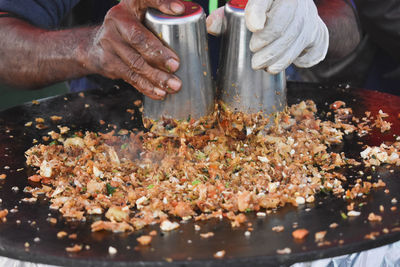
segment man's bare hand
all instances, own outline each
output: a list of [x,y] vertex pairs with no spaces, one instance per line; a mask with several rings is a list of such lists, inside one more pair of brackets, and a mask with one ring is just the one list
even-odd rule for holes
[[147,96],[153,99],[163,99],[167,93],[175,93],[180,90],[182,82],[173,74],[179,67],[179,59],[175,52],[167,47],[151,32],[142,24],[145,12],[148,7],[155,8],[166,14],[173,15],[178,15],[184,12],[184,5],[178,0],[122,0],[121,3],[110,9],[105,18],[104,23],[95,30],[89,44],[86,45],[82,55],[84,67],[88,69],[91,73],[98,73],[106,77],[114,79],[122,79],[133,86]]

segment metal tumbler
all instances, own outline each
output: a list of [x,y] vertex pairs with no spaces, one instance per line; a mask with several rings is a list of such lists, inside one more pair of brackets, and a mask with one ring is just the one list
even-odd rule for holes
[[197,118],[208,114],[213,110],[215,91],[212,80],[207,40],[207,35],[205,23],[205,14],[201,6],[195,3],[184,1],[185,9],[185,13],[180,16],[174,16],[166,15],[154,9],[149,9],[146,14],[145,19],[145,26],[158,36],[178,54],[180,58],[180,69],[175,73],[182,81],[182,86],[180,91],[175,94],[168,94],[164,101],[155,100],[145,97],[144,102],[144,117],[156,120],[162,117],[168,117],[176,119]]
[[266,114],[270,114],[284,109],[286,105],[286,79],[284,71],[274,76],[263,70],[254,71],[251,67],[251,60],[252,54],[249,48],[249,44],[252,33],[248,30],[245,23],[244,12],[247,0],[231,0],[225,6],[225,17],[222,28],[222,39],[219,64],[217,86],[218,93],[222,101],[226,104],[233,110],[253,113],[262,111]]

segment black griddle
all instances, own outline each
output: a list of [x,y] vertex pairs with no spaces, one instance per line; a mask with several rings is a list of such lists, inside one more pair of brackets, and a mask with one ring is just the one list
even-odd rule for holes
[[[22,191],[28,183],[27,178],[34,171],[25,165],[24,151],[31,147],[33,138],[45,143],[40,137],[56,128],[57,124],[68,126],[74,131],[81,130],[101,131],[105,132],[113,129],[112,123],[118,128],[142,129],[139,109],[132,103],[141,96],[136,92],[119,85],[112,88],[95,90],[82,95],[70,94],[41,100],[39,105],[29,103],[0,112],[0,173],[7,173],[7,179],[0,182],[0,209],[7,208],[10,212],[5,223],[0,223],[0,255],[21,260],[49,264],[71,266],[241,266],[265,266],[288,265],[296,262],[307,261],[361,251],[394,242],[400,239],[400,206],[390,202],[394,197],[400,201],[400,168],[381,166],[374,171],[364,167],[340,170],[351,180],[359,178],[362,170],[364,178],[371,174],[373,182],[380,178],[386,182],[389,194],[382,189],[373,190],[367,197],[358,199],[356,209],[361,211],[361,216],[342,219],[341,212],[347,213],[347,200],[320,193],[313,204],[307,204],[296,208],[289,205],[259,219],[253,212],[248,214],[253,230],[249,236],[244,235],[249,226],[232,229],[228,220],[212,220],[204,222],[184,222],[178,230],[162,234],[156,224],[133,233],[114,234],[107,232],[90,233],[90,224],[96,217],[88,218],[87,222],[66,222],[57,211],[49,210],[48,199],[41,199],[35,204],[22,203],[19,199],[30,196]],[[367,109],[374,114],[381,109],[391,116],[389,120],[394,124],[390,133],[381,134],[377,129],[369,136],[361,138],[354,134],[346,136],[343,143],[331,149],[345,152],[347,156],[358,158],[363,144],[378,145],[384,141],[394,141],[394,134],[400,135],[400,122],[397,118],[400,111],[400,97],[367,90],[302,83],[288,83],[288,103],[293,104],[305,99],[316,101],[321,118],[329,111],[328,105],[336,100],[344,100],[359,118]],[[159,231],[150,246],[140,248],[135,238],[154,229]],[[291,234],[295,227],[308,229],[311,234],[303,241],[294,241]],[[34,123],[30,128],[23,124],[43,116],[49,129],[37,130]],[[318,247],[314,240],[314,233],[328,230],[325,240],[330,242]],[[57,232],[64,230],[69,234],[77,232],[77,239],[56,239]],[[81,243],[85,247],[80,253],[66,253],[65,247]],[[367,218],[370,211],[383,216],[382,223],[370,223]],[[223,249],[227,252],[223,259],[215,259],[212,254]],[[64,118],[56,124],[50,122],[50,115],[58,115]],[[200,238],[199,233],[214,232],[216,236],[206,239]],[[277,249],[291,248],[292,253],[284,255],[277,254]],[[279,233],[272,231],[272,226],[283,225],[285,230]],[[109,246],[115,247],[119,253],[112,256],[108,253]],[[47,220],[48,216],[58,219],[57,225],[51,225]],[[380,234],[373,240],[364,237],[372,232]],[[125,111],[128,107],[135,110],[135,117]],[[340,226],[330,230],[329,225],[335,221]],[[196,232],[193,224],[198,224],[202,229]],[[383,213],[379,212],[379,204],[386,208]],[[104,120],[107,124],[101,125],[99,120]],[[390,210],[392,206],[398,207],[396,211]],[[30,248],[24,246],[27,241]]]

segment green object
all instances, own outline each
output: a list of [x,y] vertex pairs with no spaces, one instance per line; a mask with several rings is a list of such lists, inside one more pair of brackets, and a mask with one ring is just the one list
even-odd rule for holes
[[211,14],[214,10],[218,9],[218,0],[209,0],[209,13]]
[[108,183],[106,184],[107,194],[109,195],[113,195],[113,194],[116,190],[117,188],[112,186]]
[[36,99],[40,99],[63,94],[68,93],[68,89],[65,82],[62,82],[48,87],[36,90],[26,90],[14,88],[0,83],[0,111],[23,103],[29,102]]
[[342,219],[347,219],[348,218],[346,214],[343,212],[341,212],[341,215]]
[[57,145],[57,141],[55,140],[49,143],[50,146],[55,145]]
[[197,180],[193,181],[192,184],[193,186],[201,183],[201,181]]

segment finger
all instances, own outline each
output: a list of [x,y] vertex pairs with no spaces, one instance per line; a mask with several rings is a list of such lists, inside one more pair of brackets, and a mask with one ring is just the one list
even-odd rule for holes
[[114,41],[117,39],[113,37],[110,41],[113,48],[116,53],[125,64],[134,72],[139,74],[148,80],[154,85],[170,93],[175,93],[179,91],[182,85],[182,82],[176,76],[152,67],[146,62],[144,58],[129,46],[120,42]]
[[271,64],[267,67],[267,71],[272,74],[276,74],[286,69],[289,65],[293,63],[298,56],[302,53],[303,49],[306,45],[306,40],[303,35],[302,35],[293,42],[293,43],[285,53],[276,61]]
[[265,69],[277,61],[284,56],[287,51],[283,50],[276,50],[275,47],[270,47],[268,46],[257,52],[253,55],[252,60],[252,68],[255,70]]
[[166,14],[171,15],[177,15],[182,14],[185,10],[185,6],[181,1],[177,0],[144,0],[144,1],[147,6],[147,7],[151,7],[157,9]]
[[[277,39],[268,45],[257,51],[254,55],[252,61],[252,67],[255,69],[263,69],[273,64],[281,58],[285,56],[286,50],[287,52],[299,36],[303,29],[304,21],[303,17],[296,17],[281,37]],[[252,39],[257,37],[254,32]]]
[[284,34],[289,26],[289,25],[293,24],[295,19],[302,16],[297,16],[296,12],[303,12],[297,8],[298,2],[294,0],[278,0],[276,4],[274,4],[269,13],[266,24],[265,28],[262,30],[254,33],[251,39],[250,43],[250,47],[251,51],[256,52],[262,48],[268,45],[273,42]]
[[133,19],[127,15],[129,13],[124,13],[118,19],[115,23],[118,31],[124,40],[133,48],[151,65],[162,70],[170,72],[175,72],[179,67],[179,59],[175,52],[163,45],[163,43],[156,37],[136,19]]
[[164,99],[166,95],[165,91],[153,85],[150,81],[138,74],[133,71],[127,66],[120,68],[120,72],[122,75],[123,80],[131,85],[139,91],[145,95],[151,98],[151,99],[158,100]]
[[177,15],[181,14],[185,11],[185,7],[183,3],[179,0],[121,0],[121,4],[127,11],[141,20],[143,17],[147,8],[151,7],[157,9],[166,14],[171,15]]
[[300,56],[293,62],[296,66],[304,68],[308,68],[317,64],[325,58],[328,50],[329,42],[329,34],[328,30],[326,26],[322,21],[323,20],[319,19],[322,24],[319,30],[318,35],[316,38],[317,41],[310,47],[306,48],[303,55]]
[[251,32],[255,32],[263,29],[265,25],[266,19],[266,15],[273,3],[273,0],[249,0],[246,6],[245,11],[245,19],[247,27]]
[[217,36],[221,34],[222,29],[222,25],[224,17],[224,7],[220,7],[212,12],[207,18],[206,21],[207,32],[212,35]]
[[108,59],[103,63],[104,67],[103,71],[106,71],[103,75],[112,79],[122,79],[131,85],[139,91],[145,95],[153,99],[158,100],[165,98],[166,92],[160,88],[154,85],[148,80],[144,77],[130,69],[117,55],[109,52],[105,52],[104,58]]

